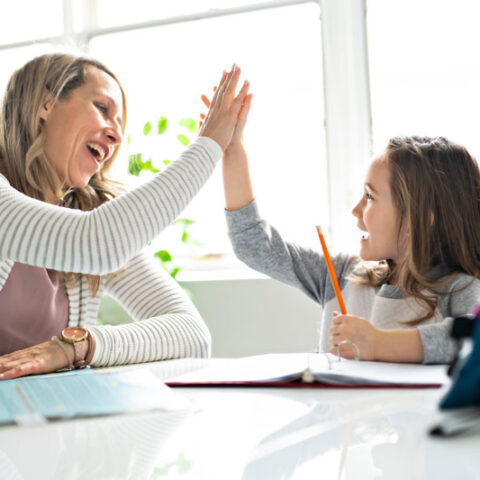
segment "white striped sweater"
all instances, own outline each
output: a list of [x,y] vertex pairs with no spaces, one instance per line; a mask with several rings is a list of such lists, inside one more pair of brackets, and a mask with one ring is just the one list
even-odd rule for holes
[[[70,326],[87,326],[95,338],[97,344],[91,366],[108,366],[190,356],[209,356],[211,340],[208,330],[195,307],[174,280],[143,253],[138,253],[157,235],[177,217],[210,176],[223,153],[217,143],[206,137],[199,137],[175,162],[148,182],[89,212],[59,207],[30,198],[11,187],[6,178],[0,175],[0,290],[5,283],[15,262],[23,263],[60,271],[99,275],[103,276],[99,292],[91,298],[85,277],[74,288],[68,288]],[[108,293],[117,299],[134,318],[135,323],[117,326],[95,326],[102,293]],[[120,269],[120,274],[110,275]]]

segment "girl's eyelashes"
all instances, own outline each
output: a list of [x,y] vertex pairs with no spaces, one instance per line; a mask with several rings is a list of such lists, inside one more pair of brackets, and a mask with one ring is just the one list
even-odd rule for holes
[[368,200],[372,200],[374,199],[372,195],[368,192],[365,192],[365,198]]

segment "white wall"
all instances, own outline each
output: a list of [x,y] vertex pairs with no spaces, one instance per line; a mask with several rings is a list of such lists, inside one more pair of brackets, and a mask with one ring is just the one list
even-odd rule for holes
[[285,352],[314,351],[316,339],[315,321],[321,317],[321,307],[298,290],[270,279],[250,279],[248,280],[230,280],[182,282],[193,294],[193,300],[211,331],[213,342],[212,355],[216,357],[234,357],[273,352]]
[[[213,341],[212,357],[235,357],[274,352],[288,352],[313,351],[318,341],[315,323],[321,316],[321,307],[298,290],[270,279],[260,278],[244,280],[218,280],[179,282],[193,294],[193,301],[210,329]],[[100,313],[104,320],[110,321],[113,315],[117,321],[122,315],[108,297],[103,299]]]

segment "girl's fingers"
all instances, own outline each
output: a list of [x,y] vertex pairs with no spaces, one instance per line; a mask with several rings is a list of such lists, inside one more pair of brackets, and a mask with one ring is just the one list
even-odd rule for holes
[[340,331],[337,326],[332,326],[329,328],[329,332],[331,336],[336,336],[340,335]]
[[340,325],[342,323],[342,319],[341,318],[337,316],[333,316],[332,319],[332,324],[335,325]]
[[244,104],[246,97],[248,93],[249,86],[249,82],[245,81],[243,85],[238,94],[233,101],[231,110],[233,115],[238,116]]
[[252,94],[250,94],[246,96],[239,113],[238,116],[237,128],[241,131],[243,131],[243,129],[246,123],[251,104],[252,96]]
[[208,108],[210,107],[211,103],[207,96],[203,94],[201,95],[201,99],[205,106]]

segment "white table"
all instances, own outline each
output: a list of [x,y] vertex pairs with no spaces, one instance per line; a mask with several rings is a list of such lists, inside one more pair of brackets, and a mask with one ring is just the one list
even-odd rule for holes
[[[443,392],[435,389],[335,389],[309,388],[176,388],[178,395],[190,399],[190,406],[176,411],[63,421],[35,427],[0,427],[0,479],[157,479],[201,480],[340,479],[437,479],[480,479],[480,436],[473,435],[451,439],[435,439],[427,435],[428,428],[439,420],[438,401]],[[185,361],[169,361],[134,368],[152,368],[161,376],[167,377],[185,370]]]

